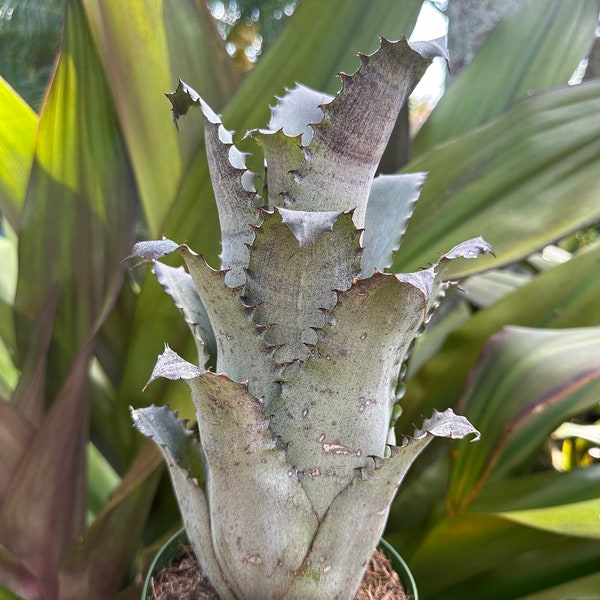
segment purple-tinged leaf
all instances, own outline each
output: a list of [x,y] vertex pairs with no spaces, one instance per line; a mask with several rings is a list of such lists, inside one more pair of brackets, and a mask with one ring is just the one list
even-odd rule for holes
[[62,558],[60,565],[60,600],[103,600],[114,597],[128,573],[148,516],[162,470],[163,461],[161,455],[153,444],[148,441],[137,456],[122,482],[112,495],[108,503],[97,516],[92,524],[66,553]]
[[472,375],[460,408],[478,427],[482,433],[482,441],[475,447],[460,443],[456,451],[448,498],[451,508],[457,510],[471,503],[488,479],[508,474],[533,455],[560,423],[577,414],[597,405],[600,386],[600,328],[596,327],[558,330],[507,327],[489,340]]
[[8,485],[19,463],[36,434],[36,428],[27,418],[22,415],[16,406],[9,402],[0,400],[0,455],[2,459],[0,463],[0,507],[4,501]]
[[85,446],[88,435],[88,404],[87,400],[89,360],[93,349],[92,343],[88,343],[77,358],[70,373],[32,441],[15,470],[6,490],[6,496],[0,512],[0,543],[6,546],[38,579],[43,590],[45,600],[57,600],[59,596],[58,583],[58,566],[61,555],[81,532],[85,514]]
[[57,285],[50,293],[46,302],[42,306],[36,320],[27,349],[27,353],[24,361],[20,378],[11,400],[25,418],[38,427],[41,423],[45,407],[46,393],[45,395],[47,361],[54,325],[54,321],[59,289]]
[[3,546],[0,544],[0,599],[5,600],[48,600],[41,585],[34,575],[14,556]]
[[122,263],[134,242],[138,195],[126,148],[113,106],[113,96],[100,64],[80,2],[68,2],[61,55],[40,115],[34,161],[23,210],[23,225],[19,235],[19,276],[15,301],[19,354],[23,357],[41,307],[60,281],[53,340],[57,350],[48,353],[48,368],[53,374],[48,383],[49,393],[53,395],[67,375],[74,360],[113,304],[121,286],[126,266]]

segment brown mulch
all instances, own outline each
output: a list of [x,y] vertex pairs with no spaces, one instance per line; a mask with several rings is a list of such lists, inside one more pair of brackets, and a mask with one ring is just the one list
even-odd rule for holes
[[[182,546],[182,552],[174,560],[172,564],[159,571],[152,579],[152,591],[151,600],[220,600],[218,596],[202,573],[200,567],[196,561],[191,546]],[[409,600],[404,591],[398,576],[394,571],[389,560],[383,553],[376,551],[371,560],[357,594],[354,600]]]

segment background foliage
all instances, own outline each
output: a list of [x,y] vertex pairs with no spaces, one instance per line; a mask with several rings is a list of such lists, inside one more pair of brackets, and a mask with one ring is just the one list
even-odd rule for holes
[[[288,19],[285,4],[268,3],[258,16],[244,3],[223,5],[241,18],[221,30],[230,36],[240,24],[264,35],[259,61],[245,73],[230,55],[208,8],[200,1],[146,0],[133,3],[93,0],[68,0],[58,63],[42,102],[40,92],[53,59],[56,26],[65,2],[28,2],[2,4],[0,14],[0,154],[0,207],[4,231],[0,246],[0,584],[25,598],[138,598],[135,574],[144,570],[156,544],[178,525],[177,511],[158,454],[134,434],[127,407],[168,403],[191,418],[186,389],[172,383],[142,389],[165,342],[192,359],[193,343],[181,318],[145,267],[130,269],[122,262],[135,239],[164,235],[203,250],[213,265],[218,265],[218,228],[199,120],[188,115],[177,133],[163,92],[174,89],[179,76],[194,86],[223,116],[226,126],[240,131],[266,124],[268,103],[295,81],[332,93],[340,84],[332,75],[358,67],[354,52],[375,50],[378,34],[395,40],[413,29],[422,1],[302,0]],[[572,236],[599,221],[600,81],[566,85],[593,43],[600,4],[597,0],[531,0],[509,14],[493,29],[469,65],[457,74],[411,145],[413,159],[401,170],[431,172],[393,268],[417,269],[460,240],[482,234],[495,248],[497,259],[464,262],[453,269],[452,277],[468,277],[449,294],[429,332],[419,340],[408,367],[399,432],[406,432],[433,408],[459,407],[484,434],[479,445],[438,444],[419,462],[394,506],[386,535],[409,560],[424,598],[537,598],[582,594],[600,586],[598,426],[600,247],[592,241],[580,249]],[[283,12],[271,36],[262,18],[273,9]],[[411,142],[400,127],[395,152]],[[554,433],[564,421],[582,428]],[[559,242],[576,253],[561,251],[551,244]]]

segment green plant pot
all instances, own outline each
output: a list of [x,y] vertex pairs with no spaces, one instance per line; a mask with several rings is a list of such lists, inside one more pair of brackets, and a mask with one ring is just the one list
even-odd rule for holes
[[[149,600],[151,577],[161,569],[168,565],[177,554],[180,547],[189,543],[185,529],[179,529],[163,546],[157,554],[150,567],[144,583],[141,600]],[[415,581],[406,563],[392,546],[382,538],[377,548],[388,557],[395,571],[399,576],[409,600],[419,600],[418,592]]]

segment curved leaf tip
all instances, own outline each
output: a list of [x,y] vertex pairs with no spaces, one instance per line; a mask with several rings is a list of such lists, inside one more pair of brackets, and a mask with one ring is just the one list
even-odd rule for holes
[[492,249],[492,246],[488,243],[480,236],[479,237],[470,239],[455,246],[441,257],[451,260],[457,258],[463,258],[472,259],[482,255],[489,254],[495,256]]
[[135,244],[130,254],[127,258],[140,258],[148,260],[156,260],[164,257],[178,249],[180,245],[173,241],[166,238],[161,239],[163,240],[142,241]]
[[452,439],[461,439],[473,434],[474,436],[470,441],[474,442],[480,439],[481,434],[464,416],[456,415],[453,410],[450,408],[441,413],[434,408],[432,417],[424,420],[422,428],[415,431],[413,438],[420,439],[425,437],[429,434],[438,437],[446,437]]
[[184,360],[167,345],[164,352],[158,358],[150,378],[145,387],[158,378],[164,378],[172,380],[192,380],[202,375],[207,371]]
[[180,79],[179,80],[178,85],[175,91],[165,94],[171,104],[172,109],[172,121],[178,129],[178,119],[182,116],[186,114],[191,106],[196,106],[200,104],[200,97],[198,93]]

